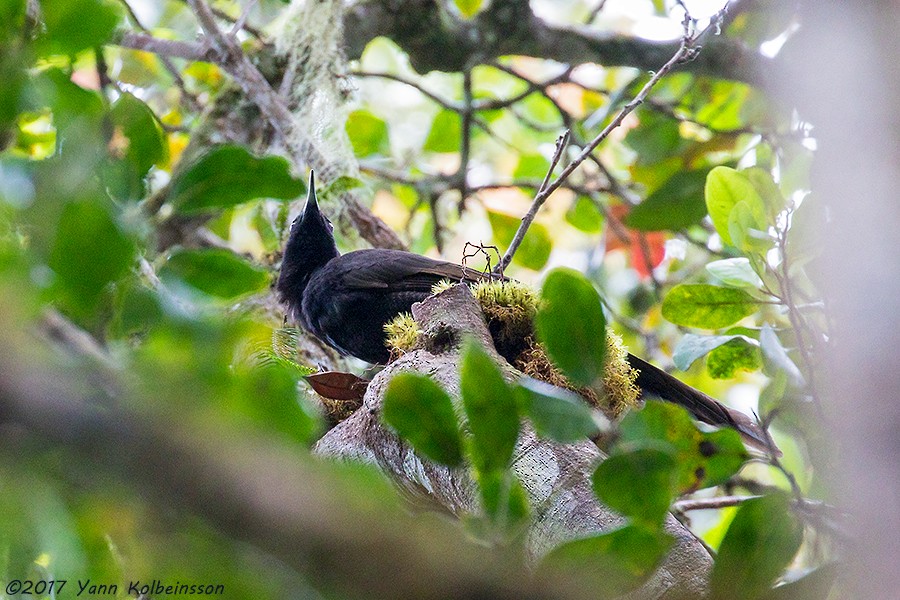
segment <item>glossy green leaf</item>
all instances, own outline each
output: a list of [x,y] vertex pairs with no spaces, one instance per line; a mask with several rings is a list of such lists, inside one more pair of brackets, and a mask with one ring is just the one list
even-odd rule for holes
[[498,366],[488,354],[477,343],[471,342],[466,344],[461,361],[460,389],[469,427],[472,434],[472,460],[477,470],[483,472],[503,470],[507,467],[512,456],[519,433],[519,419],[516,401],[512,388],[506,383]]
[[362,110],[352,111],[348,116],[346,124],[346,130],[355,154],[359,157],[365,157],[375,154],[390,155],[390,145],[388,127],[384,121],[368,111]]
[[42,21],[44,26],[42,34],[37,41],[37,46],[42,54],[52,54],[73,55],[83,50],[100,46],[109,40],[120,20],[121,13],[118,5],[110,0],[42,0],[40,4]]
[[778,186],[774,181],[770,172],[758,167],[752,167],[741,172],[747,177],[762,199],[768,215],[770,224],[775,222],[775,217],[785,209],[786,201]]
[[719,329],[728,326],[757,311],[758,306],[753,297],[741,290],[703,284],[681,284],[673,288],[666,294],[662,306],[662,316],[677,325],[707,329]]
[[680,230],[698,223],[708,214],[704,200],[704,190],[708,170],[699,171],[680,171],[668,179],[663,185],[630,211],[625,221],[629,227],[643,231]]
[[[707,209],[715,227],[725,244],[736,245],[729,227],[732,222],[740,222],[744,228],[753,228],[764,231],[767,225],[765,205],[756,188],[747,176],[729,167],[720,166],[711,170],[706,180],[705,195]],[[746,222],[746,217],[731,218],[733,209],[741,202],[745,203],[740,212],[749,215],[750,221]]]
[[748,457],[739,434],[732,429],[723,429],[707,433],[699,430],[685,409],[670,403],[649,400],[643,409],[627,414],[620,424],[620,438],[617,447],[628,450],[645,447],[654,448],[671,448],[675,453],[677,471],[676,488],[679,493],[720,484],[737,472]]
[[85,200],[68,204],[63,210],[48,261],[48,265],[56,275],[54,286],[63,297],[66,304],[83,315],[92,310],[106,286],[124,275],[132,263],[134,255],[134,244],[123,232],[110,214],[109,209],[97,201]]
[[713,379],[726,379],[734,377],[737,370],[754,371],[761,369],[762,360],[758,341],[739,336],[719,346],[710,352],[707,358],[707,370]]
[[460,148],[461,140],[461,123],[459,114],[453,111],[447,110],[442,110],[435,117],[423,147],[424,151],[441,153],[458,152]]
[[484,0],[454,0],[454,3],[462,15],[464,17],[468,19],[477,14],[481,9]]
[[570,269],[560,268],[550,272],[546,278],[542,290],[542,304],[535,318],[535,322],[538,338],[544,345],[553,361],[574,384],[584,386],[591,385],[602,376],[606,349],[606,323],[599,294],[592,284],[582,274]]
[[759,343],[754,339],[740,335],[729,335],[711,336],[691,334],[685,334],[678,343],[673,354],[673,361],[678,369],[684,371],[688,370],[694,361],[726,343],[736,339],[742,339],[746,344],[757,347]]
[[524,376],[518,383],[516,390],[520,406],[530,419],[538,435],[564,443],[570,443],[590,438],[598,433],[598,428],[592,416],[592,411],[580,396],[559,387]]
[[229,300],[240,296],[262,290],[268,285],[269,275],[266,270],[257,268],[231,251],[220,249],[200,249],[198,250],[177,250],[171,254],[159,272],[160,278],[167,282],[183,282],[208,295]]
[[254,157],[244,147],[227,145],[217,147],[178,171],[171,182],[168,200],[181,212],[196,212],[232,206],[260,198],[294,199],[307,191],[303,181],[292,177],[288,161],[279,156]]
[[753,289],[758,289],[762,287],[763,282],[754,270],[749,259],[745,257],[736,257],[709,262],[706,266],[706,271],[724,285],[731,287]]
[[457,419],[450,396],[437,384],[426,376],[412,373],[400,373],[392,378],[385,394],[382,414],[385,421],[402,437],[408,441],[418,453],[436,462],[450,466],[458,466],[462,461],[461,438]]
[[741,505],[722,542],[710,577],[710,588],[714,599],[753,600],[766,596],[776,579],[780,575],[796,553],[802,540],[802,527],[791,512],[790,500],[785,494],[775,494],[747,501]]
[[655,448],[640,448],[629,451],[612,454],[598,466],[592,477],[593,488],[596,495],[607,505],[618,512],[652,528],[660,526],[664,520],[675,493],[678,475],[675,456],[673,452]]
[[604,219],[603,215],[591,199],[585,196],[578,196],[569,209],[566,214],[566,221],[576,228],[587,233],[596,233],[602,230]]
[[[539,223],[532,223],[527,232],[513,259],[513,263],[535,270],[541,270],[546,264],[552,251],[553,241],[546,227]],[[522,220],[504,214],[488,211],[489,221],[494,232],[496,243],[502,247],[507,247],[512,240]]]
[[670,535],[656,529],[648,529],[635,525],[628,525],[610,532],[565,543],[552,550],[544,559],[542,567],[575,571],[581,579],[593,589],[599,598],[614,598],[634,589],[650,576],[669,550],[674,540]]

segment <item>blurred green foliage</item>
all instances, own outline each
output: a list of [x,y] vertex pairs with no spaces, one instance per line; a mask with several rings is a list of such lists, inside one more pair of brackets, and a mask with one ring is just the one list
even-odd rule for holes
[[[60,314],[100,350],[106,370],[122,383],[117,399],[139,414],[164,415],[204,436],[275,439],[303,453],[323,433],[323,420],[300,379],[315,366],[305,355],[277,350],[282,316],[267,303],[291,209],[306,191],[303,174],[274,148],[245,141],[266,137],[259,115],[227,100],[225,113],[255,115],[241,123],[249,132],[242,141],[209,134],[220,101],[236,91],[218,65],[174,60],[176,77],[157,55],[118,47],[115,38],[134,26],[121,4],[106,0],[41,0],[38,22],[23,0],[0,0],[0,296],[15,326],[38,332],[47,314]],[[722,397],[728,390],[721,377],[763,391],[757,407],[786,452],[782,465],[744,465],[748,455],[733,430],[702,431],[677,407],[652,403],[624,417],[609,457],[592,476],[597,497],[628,520],[620,529],[565,544],[549,553],[543,566],[588,571],[609,596],[632,589],[648,577],[672,544],[661,524],[678,498],[748,477],[769,488],[790,489],[781,469],[804,474],[803,490],[822,489],[812,461],[808,365],[801,347],[822,321],[815,289],[803,268],[816,254],[815,231],[822,215],[805,188],[811,156],[801,132],[763,93],[746,84],[682,72],[664,78],[646,103],[552,196],[530,229],[507,274],[544,286],[536,333],[555,362],[572,382],[592,386],[603,374],[607,315],[631,345],[674,360],[686,380]],[[512,56],[472,67],[471,130],[464,133],[462,76],[458,73],[416,74],[400,47],[383,37],[370,42],[354,69],[406,78],[408,83],[371,76],[357,78],[345,130],[363,175],[322,182],[321,198],[336,203],[344,192],[374,190],[373,211],[399,232],[414,251],[462,260],[464,241],[492,243],[505,250],[547,169],[556,138],[565,126],[578,147],[595,136],[648,77],[629,67],[577,66],[563,77],[557,62]],[[174,514],[79,461],[12,431],[0,443],[0,578],[127,580],[161,578],[224,583],[230,598],[320,597],[304,574],[190,516]],[[488,545],[515,545],[534,516],[524,487],[510,469],[524,418],[540,436],[569,444],[597,433],[598,418],[576,395],[529,379],[510,384],[484,350],[469,345],[461,358],[461,404],[425,376],[408,374],[390,381],[383,417],[420,455],[449,466],[471,465],[484,512],[465,519],[468,532]],[[768,593],[779,577],[826,563],[813,535],[805,537],[788,496],[778,491],[743,503],[729,526],[727,513],[697,517],[694,531],[722,537],[712,580],[713,592],[722,598],[821,597],[834,575],[828,569]],[[168,0],[139,13],[157,37],[193,40],[196,27],[184,2]],[[755,45],[782,32],[775,14],[741,14],[728,31]],[[95,373],[98,357],[76,356],[65,350],[35,359]],[[263,0],[250,14],[251,22],[265,23],[285,8],[280,0]],[[571,2],[557,17],[573,24],[589,14],[592,2]],[[346,495],[368,498],[377,484],[364,476],[346,482]],[[454,10],[467,19],[477,18],[485,2],[456,0]],[[243,31],[239,38],[258,59],[271,50]],[[226,0],[215,5],[236,19],[245,3]],[[104,386],[89,378],[70,383],[102,390]],[[651,2],[649,8],[665,15],[666,2]],[[613,30],[602,11],[596,28]]]

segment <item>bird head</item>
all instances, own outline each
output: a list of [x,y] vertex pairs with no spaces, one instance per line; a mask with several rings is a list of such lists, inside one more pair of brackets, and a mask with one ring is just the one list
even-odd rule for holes
[[332,223],[320,212],[317,200],[314,174],[311,170],[307,200],[304,209],[292,224],[289,238],[285,248],[280,275],[276,287],[283,300],[289,304],[292,312],[299,307],[307,283],[312,275],[329,261],[339,255],[334,239]]

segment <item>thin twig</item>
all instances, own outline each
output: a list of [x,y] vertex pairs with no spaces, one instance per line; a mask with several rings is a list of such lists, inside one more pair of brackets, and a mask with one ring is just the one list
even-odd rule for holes
[[148,34],[132,32],[125,32],[115,41],[116,45],[127,48],[149,52],[162,57],[180,58],[192,61],[209,62],[217,62],[217,55],[215,51],[202,43],[161,39]]
[[461,136],[460,163],[457,175],[457,180],[460,197],[457,207],[459,215],[463,212],[465,201],[468,195],[467,176],[471,152],[472,129],[474,113],[472,105],[473,101],[472,78],[471,69],[466,68],[463,73],[463,110],[460,116],[461,120]]
[[710,498],[691,499],[681,500],[674,503],[671,507],[672,512],[687,512],[695,510],[720,509],[730,507],[737,506],[749,500],[761,497],[756,495],[746,496],[729,495]]
[[[709,28],[697,35],[693,35],[693,21],[687,13],[683,23],[685,32],[678,50],[650,79],[630,102],[626,104],[605,128],[583,150],[560,174],[554,182],[540,190],[533,201],[532,207],[524,219],[513,241],[520,243],[533,219],[533,214],[528,220],[528,215],[536,212],[544,202],[574,171],[593,151],[614,130],[621,124],[625,117],[642,104],[657,83],[676,66],[695,57],[697,49],[694,44],[705,36]],[[511,246],[498,268],[505,269],[518,246]],[[714,27],[715,18],[709,27]]]
[[570,133],[567,129],[557,140],[555,150],[550,165],[543,181],[529,210],[523,218],[517,231],[506,252],[495,269],[495,272],[501,275],[509,264],[518,248],[522,242],[527,231],[537,214],[544,201],[549,197],[548,188],[548,183],[568,144]]
[[250,13],[257,3],[257,0],[249,0],[241,13],[234,23],[229,33],[230,37],[235,37],[239,31],[243,29],[248,17]]

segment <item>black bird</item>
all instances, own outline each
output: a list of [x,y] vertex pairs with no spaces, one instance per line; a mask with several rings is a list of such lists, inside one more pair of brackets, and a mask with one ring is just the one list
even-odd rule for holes
[[[287,304],[290,317],[308,331],[345,355],[350,355],[372,363],[386,363],[391,355],[385,345],[384,325],[400,313],[410,311],[412,304],[430,296],[433,285],[443,279],[477,282],[488,277],[484,273],[455,264],[403,251],[384,249],[364,249],[340,255],[335,244],[332,225],[320,212],[317,202],[313,173],[311,171],[307,203],[302,213],[294,220],[284,254],[277,289],[282,301]],[[759,448],[769,447],[767,435],[746,415],[726,407],[711,397],[685,384],[673,376],[629,353],[628,362],[639,372],[636,383],[643,395],[649,394],[685,407],[698,419],[713,425],[726,425],[739,431],[748,442]]]

